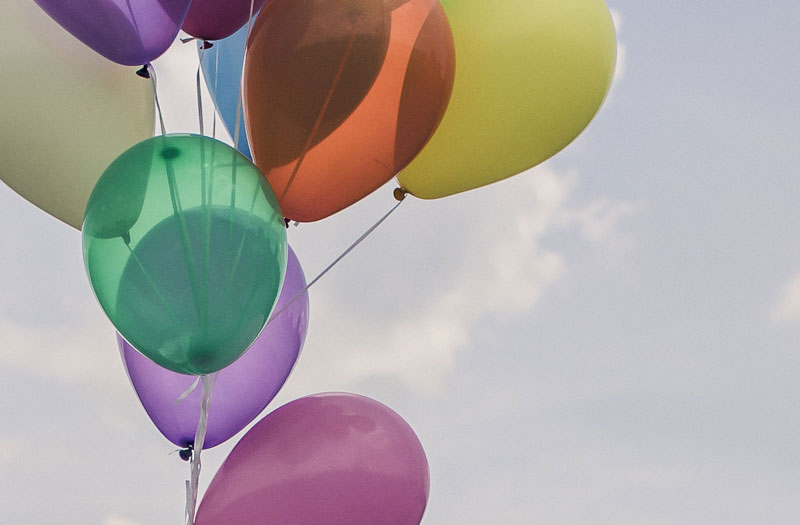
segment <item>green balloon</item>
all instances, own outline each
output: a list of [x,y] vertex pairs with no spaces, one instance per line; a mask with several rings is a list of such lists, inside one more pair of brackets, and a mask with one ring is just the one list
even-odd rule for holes
[[246,350],[264,326],[277,299],[285,273],[287,244],[283,217],[274,194],[254,164],[236,150],[216,140],[198,135],[165,135],[141,142],[118,157],[101,176],[88,202],[83,227],[84,260],[89,278],[98,300],[117,330],[138,350],[163,367],[181,373],[197,375],[213,373],[232,363]]

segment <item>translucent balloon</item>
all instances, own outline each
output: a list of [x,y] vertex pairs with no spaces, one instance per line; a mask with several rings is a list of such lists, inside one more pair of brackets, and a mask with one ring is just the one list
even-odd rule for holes
[[353,394],[331,393],[304,397],[275,410],[250,429],[233,449],[213,479],[198,509],[195,524],[200,525],[223,524],[234,525],[284,524],[301,525],[418,525],[422,519],[429,493],[429,474],[427,461],[421,445],[410,426],[392,410],[374,400]]
[[114,325],[130,344],[161,366],[180,373],[200,375],[218,371],[236,360],[258,336],[274,305],[284,276],[287,253],[285,225],[274,195],[255,166],[231,147],[211,138],[194,135],[168,135],[148,139],[125,152],[106,169],[89,200],[83,227],[84,259],[91,284],[100,303]]
[[458,63],[451,102],[439,128],[424,149],[398,176],[399,183],[412,194],[422,198],[438,198],[485,185],[519,173],[551,157],[572,141],[588,124],[599,108],[610,86],[615,65],[616,49],[615,29],[608,8],[603,0],[506,0],[501,5],[483,0],[441,0],[453,29]]
[[165,52],[173,42],[178,33],[189,8],[190,0],[34,0],[38,5],[63,27],[88,46],[110,60],[125,65],[142,65],[150,62]]
[[253,157],[275,191],[286,217],[299,221],[320,220],[356,202],[387,182],[415,155],[433,133],[447,105],[452,85],[454,66],[454,50],[448,22],[437,0],[345,0],[272,0],[258,15],[249,41],[243,79],[247,132]]
[[[247,30],[246,25],[227,38],[215,42],[211,48],[203,50],[200,54],[200,62],[205,82],[216,108],[229,135],[235,139],[235,134],[238,113],[239,132],[238,141],[235,145],[237,149],[248,158],[252,158],[247,139],[243,109],[239,105]],[[198,52],[203,44],[198,42]]]
[[[289,248],[285,280],[272,318],[247,351],[236,361],[219,372],[213,388],[213,400],[209,407],[208,424],[203,448],[211,448],[225,441],[240,431],[260,413],[276,395],[288,377],[302,349],[308,326],[308,294],[302,293],[307,285],[299,262],[293,251]],[[183,448],[193,444],[199,417],[202,388],[197,386],[183,401],[176,402],[192,385],[196,377],[176,373],[163,368],[143,356],[118,334],[117,338],[124,364],[132,385],[148,415],[162,434],[173,443]]]
[[185,32],[193,36],[206,40],[217,40],[226,38],[247,24],[251,8],[254,15],[263,6],[266,0],[253,0],[251,5],[251,0],[192,0],[190,8],[182,27]]
[[0,168],[0,179],[33,204],[75,228],[80,228],[89,196],[98,178],[119,153],[151,135],[155,124],[151,83],[137,77],[132,70],[110,63],[76,40],[54,22],[30,0],[2,0],[0,4],[0,31],[3,35],[0,57],[3,72],[0,76]]

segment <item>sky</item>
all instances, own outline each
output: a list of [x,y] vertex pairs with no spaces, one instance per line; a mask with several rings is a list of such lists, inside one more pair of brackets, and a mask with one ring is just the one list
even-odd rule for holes
[[[800,7],[796,2],[650,2],[611,0],[620,44],[618,72],[609,98],[587,130],[559,155],[526,173],[481,189],[430,202],[409,198],[379,229],[310,290],[310,332],[297,367],[270,409],[312,392],[345,391],[371,396],[395,410],[415,429],[430,462],[431,493],[423,524],[581,524],[796,523],[800,514],[800,354],[800,221],[797,135],[800,130],[800,70],[795,55]],[[182,522],[187,467],[149,421],[124,374],[111,326],[93,297],[82,263],[80,233],[0,187],[0,409],[0,524],[156,525]],[[324,221],[289,228],[289,239],[308,277],[313,277],[394,204],[391,182],[370,197]],[[196,130],[192,46],[176,45],[156,63],[168,131]],[[206,486],[240,435],[204,453],[201,488]]]

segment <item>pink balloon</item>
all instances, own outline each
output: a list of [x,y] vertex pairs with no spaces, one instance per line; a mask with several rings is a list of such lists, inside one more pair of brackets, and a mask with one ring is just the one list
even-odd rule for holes
[[[218,40],[231,35],[247,23],[251,10],[251,0],[192,0],[189,12],[183,24],[182,29],[192,36],[206,40]],[[254,16],[264,4],[266,0],[252,0],[252,12]]]
[[271,524],[311,525],[418,525],[422,519],[429,493],[429,469],[422,446],[410,426],[391,409],[372,399],[348,393],[328,393],[303,397],[279,408],[262,419],[239,441],[214,477],[197,511],[196,525],[248,525]]

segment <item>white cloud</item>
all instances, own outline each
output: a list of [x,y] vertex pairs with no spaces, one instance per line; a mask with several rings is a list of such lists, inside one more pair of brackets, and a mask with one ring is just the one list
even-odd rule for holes
[[44,328],[34,323],[30,324],[5,317],[0,317],[0,362],[4,368],[12,367],[38,377],[70,384],[82,388],[94,388],[104,391],[120,389],[120,377],[124,375],[116,344],[113,327],[99,312],[99,308],[87,305],[84,312],[73,311],[74,317],[68,322],[56,322]]
[[[462,223],[442,223],[413,233],[414,244],[434,247],[426,267],[428,285],[413,291],[416,302],[392,315],[363,315],[341,306],[341,297],[312,291],[312,323],[308,349],[314,356],[302,361],[299,372],[302,381],[315,391],[330,378],[335,378],[349,388],[364,380],[390,378],[420,392],[435,393],[444,388],[447,373],[454,368],[459,350],[469,343],[484,320],[490,318],[519,317],[531,311],[550,287],[565,275],[568,263],[563,254],[547,247],[547,237],[555,232],[572,231],[577,233],[579,242],[605,245],[623,241],[616,228],[621,220],[641,210],[641,205],[600,199],[576,206],[577,176],[560,175],[544,166],[497,186],[480,189],[484,196],[461,196],[467,206],[459,210],[466,220]],[[388,274],[403,275],[403,261],[373,261],[374,265],[395,264],[384,269]],[[404,299],[396,296],[383,298],[384,302],[396,302]],[[448,231],[452,224],[469,232]],[[324,334],[324,340],[315,339],[315,333]]]
[[783,286],[780,298],[773,308],[772,312],[773,320],[781,322],[800,322],[800,273]]

